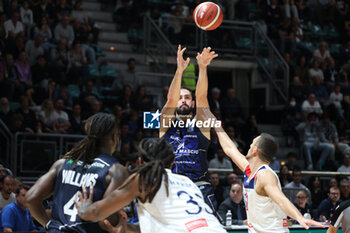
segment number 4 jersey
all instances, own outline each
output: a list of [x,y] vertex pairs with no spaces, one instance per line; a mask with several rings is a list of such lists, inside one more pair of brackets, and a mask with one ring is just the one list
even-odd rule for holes
[[102,232],[97,223],[87,222],[80,219],[76,208],[73,201],[77,199],[77,193],[82,191],[82,186],[89,188],[90,184],[94,186],[94,194],[93,198],[94,202],[103,198],[106,188],[106,176],[111,166],[119,161],[108,155],[103,154],[94,159],[93,164],[85,165],[85,169],[82,169],[82,161],[75,164],[73,160],[67,159],[58,174],[56,181],[53,197],[53,205],[51,219],[48,225],[49,232],[55,232],[59,231],[64,232],[95,233]]
[[142,203],[138,200],[137,209],[140,223],[141,233],[159,233],[163,232],[172,233],[183,233],[187,232],[198,233],[226,233],[222,226],[213,214],[211,208],[204,202],[202,194],[198,187],[188,178],[182,175],[174,174],[167,168],[169,196],[167,196],[165,187],[164,178],[161,186],[151,203],[148,202]]

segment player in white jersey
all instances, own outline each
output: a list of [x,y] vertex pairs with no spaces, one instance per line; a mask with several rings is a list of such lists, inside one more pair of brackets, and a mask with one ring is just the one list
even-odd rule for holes
[[[272,170],[268,166],[272,159],[277,153],[278,149],[278,145],[275,139],[270,135],[264,133],[254,139],[246,156],[240,153],[236,146],[224,131],[221,126],[215,129],[219,138],[219,141],[224,151],[244,173],[244,198],[247,212],[248,228],[250,233],[280,233],[289,232],[286,220],[286,214],[300,223],[304,228],[309,229],[308,225],[313,225],[323,227],[323,225],[312,220],[304,218],[301,214],[282,192],[280,183],[276,173]],[[216,119],[209,109],[204,109],[204,113],[208,119]]]
[[[175,157],[172,146],[163,139],[152,138],[143,140],[140,144],[141,159],[146,163],[134,170],[134,172],[122,186],[100,201],[92,203],[92,197],[89,198],[85,189],[83,195],[79,195],[79,201],[75,201],[79,216],[84,220],[97,221],[101,220],[118,210],[122,208],[136,198],[138,199],[137,208],[140,224],[141,233],[156,233],[160,232],[175,233],[183,233],[187,232],[200,233],[226,233],[222,226],[213,214],[211,208],[204,202],[202,194],[198,187],[188,178],[182,175],[172,173],[170,169]],[[91,185],[89,193],[93,193],[93,188]]]

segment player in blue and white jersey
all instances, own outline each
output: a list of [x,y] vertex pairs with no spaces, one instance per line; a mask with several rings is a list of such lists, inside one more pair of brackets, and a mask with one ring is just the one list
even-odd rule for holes
[[[116,120],[113,115],[104,113],[98,113],[87,119],[86,126],[87,137],[81,141],[61,159],[55,162],[47,173],[41,177],[29,191],[26,195],[26,201],[32,215],[41,225],[45,227],[49,233],[62,232],[97,233],[106,230],[111,230],[110,225],[105,226],[104,222],[88,222],[80,219],[74,203],[78,193],[84,187],[95,186],[95,191],[94,200],[99,200],[106,196],[119,186],[127,178],[128,174],[127,170],[118,163],[117,159],[111,156],[115,150],[119,139],[119,132]],[[51,219],[45,211],[42,204],[43,200],[50,197],[53,194],[53,205]]]
[[163,139],[150,138],[142,140],[140,144],[140,152],[143,164],[136,168],[124,184],[101,201],[93,202],[91,195],[95,189],[92,185],[90,188],[90,198],[85,189],[84,195],[79,194],[79,201],[75,202],[78,210],[79,216],[83,219],[91,221],[98,221],[103,219],[112,213],[122,208],[137,197],[137,210],[139,218],[141,233],[186,233],[190,232],[203,233],[227,233],[214,215],[210,207],[204,202],[203,197],[199,189],[188,177],[181,175],[172,173],[170,169],[175,157],[172,147]]
[[[196,58],[198,62],[199,70],[199,75],[195,93],[196,103],[190,90],[181,87],[181,82],[183,73],[190,61],[189,57],[184,61],[183,54],[186,48],[181,49],[180,44],[177,53],[177,69],[168,92],[167,101],[162,110],[160,131],[159,136],[164,138],[172,145],[175,155],[175,160],[172,169],[174,173],[185,175],[193,181],[199,187],[203,194],[206,203],[215,211],[217,207],[217,205],[211,185],[209,181],[207,156],[207,152],[210,142],[210,128],[199,128],[195,125],[190,126],[186,125],[190,120],[202,121],[206,120],[201,113],[202,109],[209,107],[207,96],[208,87],[207,66],[214,58],[218,56],[210,47],[204,48],[201,54],[198,53]],[[179,124],[184,121],[185,126]]]

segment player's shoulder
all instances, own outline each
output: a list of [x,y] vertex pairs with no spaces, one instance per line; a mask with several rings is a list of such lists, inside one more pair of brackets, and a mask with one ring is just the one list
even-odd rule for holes
[[275,172],[271,169],[270,169],[268,165],[264,165],[264,168],[260,169],[257,173],[257,175],[256,175],[259,181],[259,182],[266,183],[273,182],[277,181],[277,176]]
[[118,163],[116,163],[112,165],[109,169],[109,174],[115,178],[116,178],[120,179],[121,177],[126,178],[129,176],[129,172],[128,172],[127,168],[122,165]]

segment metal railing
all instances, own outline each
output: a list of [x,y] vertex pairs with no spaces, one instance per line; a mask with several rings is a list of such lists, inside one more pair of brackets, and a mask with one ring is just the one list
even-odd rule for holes
[[48,171],[51,166],[59,157],[72,148],[74,144],[86,136],[80,135],[58,134],[53,134],[49,133],[37,134],[25,133],[17,132],[14,137],[13,150],[13,154],[11,157],[11,169],[17,176],[21,177],[35,177]]
[[148,16],[145,16],[144,25],[144,48],[148,55],[158,64],[162,67],[161,71],[165,70],[167,63],[167,57],[176,55],[176,49],[178,44],[185,46],[188,54],[194,55],[205,46],[211,46],[223,58],[240,61],[244,60],[255,61],[258,63],[264,76],[260,81],[264,83],[268,80],[273,88],[268,89],[268,106],[285,104],[288,100],[289,68],[281,55],[267,35],[262,24],[258,22],[226,21],[225,19],[220,27],[213,31],[204,31],[198,28],[193,22],[181,24],[181,31],[176,34],[174,32],[174,22],[179,19],[170,15],[166,15],[155,21]]

